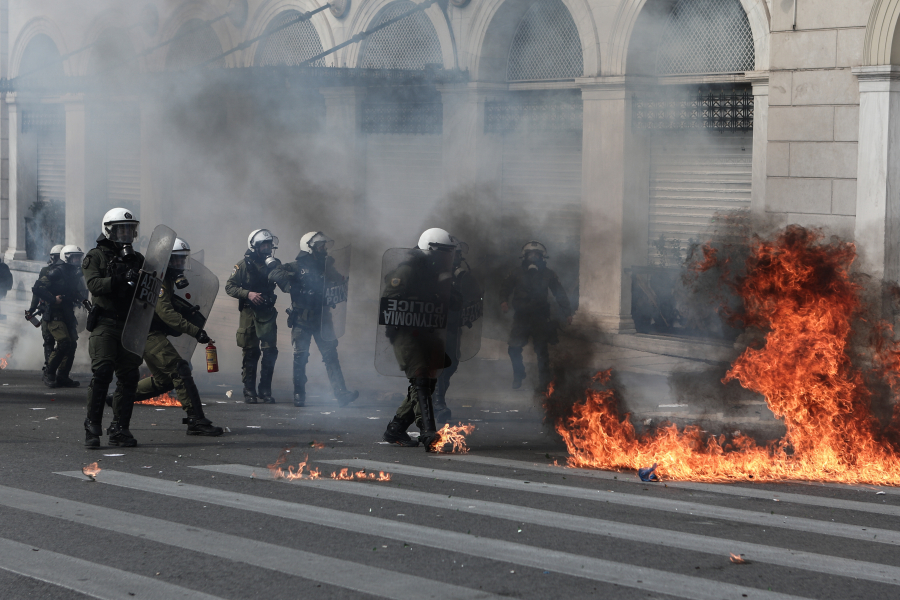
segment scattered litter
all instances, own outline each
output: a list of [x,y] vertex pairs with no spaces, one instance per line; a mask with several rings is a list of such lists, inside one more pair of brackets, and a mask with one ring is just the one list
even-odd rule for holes
[[228,402],[222,401],[214,401],[217,403],[225,404]]
[[481,412],[489,413],[492,411],[488,410],[481,410]]
[[154,410],[158,411],[163,411],[166,409],[162,408],[158,408]]
[[377,420],[381,418],[379,417],[367,417],[367,419],[372,420]]
[[31,410],[45,410],[45,408],[41,407],[37,408],[31,408]]
[[90,481],[96,481],[96,477],[101,470],[97,462],[94,462],[89,465],[82,467],[82,472],[88,477]]
[[520,411],[518,410],[509,410],[506,412],[517,413]]
[[145,469],[149,469],[153,467],[151,466],[143,466],[140,468]]
[[661,404],[657,406],[660,408],[681,408],[688,407],[688,404]]
[[730,561],[735,564],[750,564],[749,561],[748,561],[741,556],[730,553]]
[[419,436],[419,432],[408,432],[408,435],[411,437],[417,437]]
[[230,399],[231,398],[233,394],[233,390],[227,390],[225,393],[226,397]]
[[332,414],[332,412],[322,412],[319,414],[328,415]]
[[248,426],[245,427],[249,428],[261,428],[261,426],[253,426],[248,425]]
[[391,442],[380,441],[374,443],[384,445],[389,445],[390,443]]
[[57,416],[53,416],[45,419],[46,420],[58,420],[58,418]]
[[103,456],[110,457],[115,457],[124,456],[124,453],[112,453],[110,454],[103,454]]
[[7,383],[1,384],[4,386],[8,386],[9,384]]
[[652,421],[652,418],[648,418],[642,423],[646,426],[647,426],[651,425]]
[[224,426],[224,431],[229,433],[231,432],[230,428],[226,426],[225,428]]
[[404,514],[397,514],[398,517],[407,516]]
[[883,491],[878,491],[877,493],[876,491],[876,495],[884,495],[887,493]]
[[660,480],[655,471],[658,465],[655,463],[649,468],[638,469],[638,475],[641,481],[648,482],[659,482]]

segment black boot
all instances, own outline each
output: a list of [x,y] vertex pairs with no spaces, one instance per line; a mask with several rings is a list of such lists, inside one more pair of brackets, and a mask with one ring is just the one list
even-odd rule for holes
[[251,382],[245,381],[243,389],[244,402],[248,404],[255,404],[258,402],[258,398],[255,387],[255,382]]
[[102,435],[102,426],[100,422],[92,422],[87,419],[84,421],[85,435],[85,447],[93,449],[100,447],[100,435]]
[[114,446],[133,447],[137,446],[137,441],[131,433],[127,424],[123,425],[116,421],[113,421],[107,430],[109,445]]
[[446,404],[445,400],[441,397],[434,395],[432,401],[435,414],[435,418],[437,422],[445,423],[449,422],[452,417],[452,412]]
[[436,428],[433,404],[432,405],[433,381],[423,377],[419,377],[415,379],[415,388],[421,414],[422,424],[419,440],[425,447],[428,452],[439,450],[433,447],[438,438]]
[[57,387],[73,388],[80,387],[80,382],[79,382],[68,377],[64,379],[57,377]]
[[419,445],[418,441],[412,439],[405,431],[412,423],[404,423],[395,416],[389,423],[386,430],[383,435],[383,440],[390,443],[405,447],[415,447]]
[[221,436],[224,430],[220,427],[213,426],[210,420],[206,419],[199,401],[195,402],[193,400],[187,411],[188,416],[183,419],[183,424],[188,425],[186,435],[213,436]]
[[305,391],[301,392],[295,392],[293,396],[293,403],[295,407],[304,407],[306,398]]
[[277,348],[265,348],[262,353],[262,357],[260,363],[260,374],[258,390],[258,396],[261,401],[265,403],[274,403],[276,402],[272,395],[271,388],[277,352]]
[[51,373],[45,370],[42,376],[42,382],[46,387],[51,388],[55,388],[58,386],[57,382],[57,378],[55,373]]
[[330,352],[326,352],[323,357],[326,367],[326,371],[336,399],[340,407],[344,407],[355,400],[360,396],[358,391],[348,390],[343,376],[336,349],[332,349]]

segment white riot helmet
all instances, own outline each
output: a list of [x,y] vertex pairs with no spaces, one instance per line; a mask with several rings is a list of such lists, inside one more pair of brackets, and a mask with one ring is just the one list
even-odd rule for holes
[[189,267],[190,247],[188,243],[182,239],[176,237],[170,256],[167,273],[172,273],[175,277],[175,285],[177,289],[182,289],[188,286],[189,282],[184,275],[184,270]]
[[457,244],[447,231],[439,228],[432,228],[423,232],[419,239],[417,247],[421,250],[428,251],[428,250],[453,251],[457,249]]
[[334,240],[328,237],[321,232],[308,232],[301,237],[300,244],[300,251],[312,254],[314,249],[317,245],[321,244],[320,248],[326,251],[334,246]]
[[113,208],[104,215],[101,225],[103,234],[108,240],[121,244],[132,244],[137,237],[138,233],[139,220],[135,218],[132,212],[124,208]]
[[251,250],[256,250],[262,244],[268,242],[272,244],[272,250],[277,249],[278,245],[278,238],[271,233],[268,229],[256,229],[248,237],[248,248]]
[[49,264],[53,264],[55,262],[60,258],[60,254],[64,247],[63,245],[57,244],[52,247],[49,254],[50,256]]
[[67,245],[61,248],[60,257],[63,263],[69,265],[80,266],[84,255],[83,251],[78,246],[72,245]]

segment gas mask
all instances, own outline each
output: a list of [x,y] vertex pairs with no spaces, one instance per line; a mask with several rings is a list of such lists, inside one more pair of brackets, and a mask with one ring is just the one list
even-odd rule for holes
[[539,270],[544,267],[546,263],[541,253],[536,251],[530,251],[526,253],[523,262],[529,271],[535,270]]
[[168,269],[169,272],[175,274],[174,284],[177,289],[183,289],[189,285],[189,282],[185,276],[184,272],[188,258],[184,255],[179,255],[173,254],[170,258]]
[[132,244],[128,243],[117,243],[120,247],[120,256],[127,261],[136,255]]

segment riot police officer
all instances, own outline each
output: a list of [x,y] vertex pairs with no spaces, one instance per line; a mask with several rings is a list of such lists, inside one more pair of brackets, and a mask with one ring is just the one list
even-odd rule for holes
[[33,288],[33,294],[46,304],[44,319],[55,346],[49,356],[42,378],[43,383],[48,387],[78,387],[80,383],[71,379],[69,375],[77,346],[76,320],[73,308],[85,300],[87,295],[81,270],[82,261],[84,254],[78,246],[68,245],[61,249],[61,260],[47,268],[45,273],[38,279]]
[[155,397],[173,390],[187,415],[182,422],[188,425],[187,435],[217,436],[223,433],[223,428],[213,426],[211,421],[205,417],[199,392],[192,376],[190,364],[180,356],[167,337],[187,334],[206,344],[211,340],[200,324],[205,320],[201,317],[197,320],[194,307],[173,293],[174,289],[186,287],[187,283],[184,273],[190,254],[190,247],[183,239],[176,238],[157,302],[143,356],[152,375],[139,381],[134,401],[140,401]]
[[[269,281],[268,274],[277,264],[274,254],[279,239],[266,229],[256,229],[248,237],[248,248],[242,261],[237,263],[226,283],[226,293],[239,301],[240,318],[236,338],[237,345],[242,349],[242,375],[244,399],[246,403],[257,403],[258,399],[268,403],[275,403],[271,390],[271,384],[278,352],[276,345],[277,337],[275,283]],[[256,381],[258,363],[260,367],[258,395]]]
[[538,382],[536,390],[543,391],[550,382],[549,345],[558,343],[557,322],[552,318],[548,292],[552,293],[568,323],[572,322],[572,312],[568,298],[556,274],[545,265],[549,257],[545,246],[536,240],[524,244],[520,257],[521,265],[510,272],[500,286],[501,312],[507,313],[511,305],[514,311],[513,323],[508,342],[508,350],[514,373],[512,385],[513,389],[519,389],[526,375],[522,355],[523,348],[531,338],[538,360]]
[[[450,362],[445,351],[445,340],[438,331],[425,327],[397,328],[390,333],[393,351],[398,364],[410,381],[406,397],[382,436],[385,441],[402,446],[415,447],[420,441],[430,452],[437,436],[432,396],[437,382],[437,371],[448,366]],[[417,303],[445,304],[449,298],[452,284],[449,270],[457,245],[444,229],[434,228],[425,231],[420,237],[416,250],[411,252],[408,259],[385,276],[384,298],[394,298]],[[414,421],[420,429],[419,441],[412,440],[405,431]]]
[[[46,306],[37,294],[32,293],[32,298],[31,303],[25,314],[25,318],[30,321],[34,316],[35,312],[40,310],[41,318],[41,324],[40,328],[43,342],[44,360],[42,371],[46,371],[47,363],[55,344],[55,340],[49,330],[48,310]],[[41,268],[38,276],[38,280],[46,275],[49,267],[58,263],[60,258],[60,253],[64,246],[59,244],[52,247],[49,255],[49,259],[46,266]]]
[[141,357],[126,350],[121,343],[122,333],[131,306],[144,257],[134,249],[132,244],[137,237],[139,222],[130,210],[123,208],[113,208],[105,214],[101,223],[102,235],[97,238],[97,246],[86,254],[82,264],[85,282],[93,298],[94,307],[89,316],[87,328],[90,332],[89,351],[93,376],[88,390],[85,447],[99,448],[100,442],[102,415],[107,392],[114,374],[117,380],[113,401],[113,420],[107,430],[110,445],[132,447],[138,444],[129,429],[133,408],[134,396],[139,378],[139,367],[142,361]]
[[328,256],[328,251],[335,243],[321,232],[308,232],[300,239],[300,250],[294,262],[282,265],[279,261],[269,275],[269,280],[276,283],[281,290],[291,295],[291,306],[287,325],[292,328],[294,405],[300,407],[305,406],[306,366],[308,362],[311,342],[314,338],[321,354],[333,392],[340,406],[345,406],[359,397],[359,392],[348,390],[343,375],[337,352],[338,341],[335,335],[331,315],[331,307],[326,305],[325,292],[327,287],[336,285],[344,281],[346,276],[337,272],[334,267],[334,259]]

